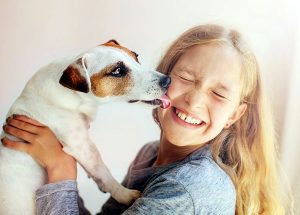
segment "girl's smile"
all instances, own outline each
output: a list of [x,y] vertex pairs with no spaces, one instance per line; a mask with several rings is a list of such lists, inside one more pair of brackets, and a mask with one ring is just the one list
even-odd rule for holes
[[205,125],[206,123],[201,119],[197,116],[181,109],[172,106],[172,118],[173,118],[175,122],[184,127],[193,129],[197,129]]

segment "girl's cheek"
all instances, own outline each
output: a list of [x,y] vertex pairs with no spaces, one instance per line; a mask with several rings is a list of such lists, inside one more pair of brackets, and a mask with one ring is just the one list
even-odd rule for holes
[[171,83],[168,89],[168,94],[173,93],[176,88],[174,85],[175,85],[175,83]]
[[181,95],[182,93],[183,95],[186,90],[186,87],[183,85],[174,80],[171,84],[168,89],[168,94],[167,92],[168,96],[172,99],[173,98],[175,98]]
[[210,105],[210,116],[211,120],[215,122],[221,126],[224,126],[226,124],[227,120],[230,116],[230,112],[228,107],[223,105],[219,103],[215,103]]

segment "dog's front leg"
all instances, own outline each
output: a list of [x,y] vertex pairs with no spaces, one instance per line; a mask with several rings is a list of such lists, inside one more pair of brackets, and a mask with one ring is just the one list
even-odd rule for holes
[[101,156],[98,150],[94,144],[90,141],[82,142],[79,144],[74,145],[74,139],[70,141],[72,141],[72,146],[64,146],[63,150],[74,157],[94,180],[97,184],[99,188],[102,192],[107,192],[111,193],[112,197],[120,203],[128,205],[132,204],[140,195],[140,192],[136,190],[131,190],[124,187],[116,181],[116,179],[112,176],[110,172],[102,160]]

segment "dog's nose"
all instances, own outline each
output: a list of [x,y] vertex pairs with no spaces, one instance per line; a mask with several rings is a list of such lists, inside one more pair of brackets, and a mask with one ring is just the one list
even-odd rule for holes
[[171,82],[171,78],[167,76],[166,76],[162,78],[161,78],[159,82],[159,84],[162,88],[167,89],[169,86]]

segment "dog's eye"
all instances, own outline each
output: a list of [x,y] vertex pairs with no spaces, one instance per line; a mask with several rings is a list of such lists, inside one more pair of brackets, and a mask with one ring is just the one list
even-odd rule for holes
[[127,69],[121,66],[120,67],[116,67],[111,73],[109,73],[110,76],[117,77],[122,77],[126,75],[127,71]]

